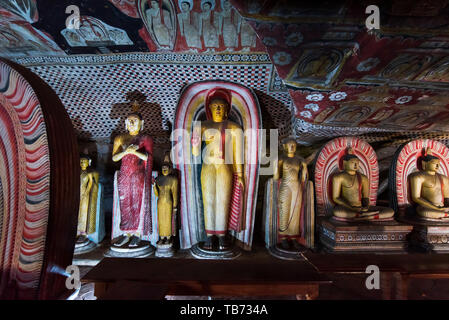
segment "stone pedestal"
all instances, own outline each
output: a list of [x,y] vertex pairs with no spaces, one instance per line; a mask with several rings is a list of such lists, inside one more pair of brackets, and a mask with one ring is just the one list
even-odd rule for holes
[[283,248],[279,245],[275,245],[267,248],[270,254],[276,257],[277,258],[287,260],[304,260],[304,258],[302,254],[303,252],[307,251],[307,247],[301,246],[301,248],[296,249],[291,249],[287,250]]
[[90,251],[94,250],[97,246],[92,240],[91,242],[88,238],[84,238],[86,239],[82,242],[77,242],[75,245],[74,255],[79,255],[90,252]]
[[435,221],[427,221],[416,218],[405,218],[400,221],[411,224],[413,226],[413,230],[410,237],[410,244],[415,248],[429,252],[442,253],[449,253],[449,223],[447,222],[444,223]]
[[240,249],[235,246],[233,246],[228,250],[206,250],[202,248],[197,244],[195,244],[190,250],[191,254],[195,257],[199,259],[206,259],[227,260],[231,260],[236,258],[240,256],[242,254],[241,253]]
[[320,241],[324,246],[327,251],[334,252],[352,253],[357,252],[390,252],[395,251],[399,252],[407,250],[408,245],[408,238],[413,228],[411,225],[395,221],[369,222],[360,222],[352,223],[337,221],[330,217],[326,217],[319,220],[318,224]]
[[171,257],[174,255],[173,244],[174,243],[167,243],[165,244],[157,244],[156,249],[155,256],[158,257]]
[[128,246],[128,244],[120,247],[112,245],[108,251],[105,254],[106,257],[123,257],[130,258],[128,257],[139,258],[143,258],[149,256],[155,251],[150,242],[146,241],[141,241],[138,246],[132,247]]

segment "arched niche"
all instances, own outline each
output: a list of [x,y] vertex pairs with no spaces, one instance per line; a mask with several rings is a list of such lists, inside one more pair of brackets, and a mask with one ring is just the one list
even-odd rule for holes
[[[205,93],[210,89],[216,87],[224,88],[232,92],[232,106],[230,116],[231,120],[241,125],[245,133],[244,153],[245,157],[245,167],[244,171],[245,179],[244,205],[245,229],[237,233],[233,231],[231,233],[242,247],[249,250],[252,244],[259,177],[261,136],[262,122],[260,109],[257,97],[251,89],[236,83],[219,80],[197,82],[186,86],[182,91],[179,99],[174,122],[174,131],[172,135],[173,150],[172,155],[172,161],[180,173],[180,186],[181,194],[180,205],[181,227],[180,238],[181,248],[189,248],[205,238],[200,177],[201,166],[193,156],[191,150],[191,136],[194,122],[205,120]],[[255,129],[250,131],[246,129]]]

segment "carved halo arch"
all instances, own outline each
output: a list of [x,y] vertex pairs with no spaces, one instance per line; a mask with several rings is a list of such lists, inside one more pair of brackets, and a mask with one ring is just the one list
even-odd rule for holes
[[432,150],[432,155],[438,157],[440,161],[439,173],[444,175],[449,176],[449,148],[441,142],[428,139],[419,139],[406,143],[399,148],[394,157],[390,169],[390,176],[389,185],[392,192],[391,203],[395,211],[397,210],[402,217],[405,214],[407,209],[411,204],[410,195],[410,187],[407,179],[410,174],[421,169],[421,160],[424,155],[426,149],[429,148]]
[[318,215],[331,215],[332,206],[333,206],[330,195],[331,180],[333,175],[342,169],[342,157],[346,154],[346,150],[350,147],[353,149],[353,153],[360,159],[360,164],[359,171],[367,176],[370,182],[369,198],[371,207],[376,205],[379,176],[379,172],[377,158],[375,151],[367,142],[355,137],[339,137],[328,142],[320,151],[315,160],[315,188],[317,212]]
[[232,91],[232,106],[229,118],[233,121],[241,125],[244,131],[251,128],[256,130],[251,130],[249,134],[245,134],[244,152],[245,156],[245,167],[244,171],[245,181],[244,205],[245,229],[238,233],[231,230],[231,234],[239,240],[239,244],[245,249],[250,249],[252,243],[259,176],[260,154],[262,119],[258,99],[252,90],[240,84],[221,80],[195,82],[186,86],[182,91],[179,99],[175,116],[174,129],[172,136],[172,161],[180,173],[180,206],[181,228],[180,236],[181,248],[186,249],[205,239],[200,176],[201,166],[198,159],[194,159],[191,150],[191,143],[190,139],[194,121],[200,121],[205,119],[205,108],[204,104],[205,94],[210,88],[219,87]]
[[178,6],[180,10],[181,13],[182,11],[182,4],[183,2],[187,2],[190,5],[189,12],[193,10],[193,0],[178,0]]

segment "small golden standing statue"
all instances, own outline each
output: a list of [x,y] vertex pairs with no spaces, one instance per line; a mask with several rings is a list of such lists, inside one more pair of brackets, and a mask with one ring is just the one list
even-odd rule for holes
[[170,156],[166,155],[161,169],[163,174],[157,177],[153,186],[155,194],[158,198],[157,202],[158,228],[159,240],[157,243],[158,248],[157,249],[156,256],[172,256],[171,246],[172,248],[172,237],[176,235],[176,221],[178,202],[178,180],[176,176],[171,174],[171,167],[169,157]]
[[412,201],[416,204],[416,212],[418,216],[424,219],[444,219],[449,217],[449,179],[445,176],[437,172],[440,166],[440,159],[432,154],[429,148],[422,160],[422,169],[409,175]]
[[87,235],[95,232],[96,230],[97,201],[99,182],[99,173],[93,170],[88,169],[91,165],[91,161],[90,157],[86,155],[81,155],[80,160],[81,171],[80,178],[80,201],[77,234],[77,243],[78,245],[89,241]]
[[343,157],[343,164],[344,170],[336,174],[332,178],[332,199],[335,204],[333,214],[337,219],[347,221],[358,221],[384,219],[388,219],[394,217],[394,210],[390,208],[377,206],[369,206],[369,182],[368,177],[358,171],[360,161],[350,148]]
[[297,240],[301,235],[301,209],[303,205],[303,192],[307,178],[307,165],[302,159],[295,155],[297,147],[296,141],[292,138],[288,138],[282,144],[285,155],[280,157],[276,166],[273,179],[275,181],[281,180],[279,189],[278,202],[279,219],[278,230],[278,235],[282,248],[286,250],[290,250],[290,244],[289,240],[296,239],[293,244],[296,249],[300,249],[300,245]]

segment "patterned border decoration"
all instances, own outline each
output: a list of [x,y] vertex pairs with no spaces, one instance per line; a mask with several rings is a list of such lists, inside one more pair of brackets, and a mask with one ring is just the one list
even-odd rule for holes
[[[191,134],[193,121],[198,121],[204,113],[204,93],[209,89],[215,87],[223,87],[233,92],[232,113],[237,115],[242,121],[244,131],[246,128],[262,129],[262,122],[259,104],[256,96],[251,89],[239,84],[226,81],[215,80],[217,81],[202,81],[191,84],[184,88],[179,99],[174,121],[173,148],[172,161],[180,171],[181,195],[180,206],[181,226],[180,239],[182,249],[189,248],[202,240],[205,235],[204,231],[200,228],[202,216],[202,204],[199,177],[199,166],[193,164],[194,160],[190,148],[190,139],[175,130],[185,130]],[[245,137],[245,201],[246,215],[245,230],[233,235],[242,242],[245,249],[250,249],[252,243],[259,176],[258,176],[260,160],[260,130],[258,135],[254,133]],[[247,164],[249,160],[251,156],[251,164]]]
[[47,64],[74,64],[85,65],[111,63],[183,63],[208,64],[212,63],[217,64],[237,64],[241,63],[248,64],[252,63],[257,64],[265,63],[271,64],[270,58],[267,54],[255,53],[241,54],[243,53],[229,54],[202,54],[164,53],[123,53],[125,54],[103,55],[88,55],[66,56],[45,56],[23,57],[14,58],[13,61],[22,65],[29,66]]
[[418,158],[423,155],[424,150],[427,148],[431,148],[433,155],[440,158],[440,166],[439,173],[448,176],[449,174],[449,148],[442,143],[438,141],[427,139],[418,139],[405,144],[398,149],[390,167],[390,188],[392,196],[391,198],[392,206],[401,215],[405,214],[407,207],[410,206],[409,190],[407,177],[412,173],[418,170]]
[[360,161],[360,172],[366,175],[370,182],[370,205],[374,206],[376,203],[379,178],[379,171],[376,153],[372,147],[366,142],[360,139],[353,137],[340,137],[330,141],[323,147],[315,160],[315,188],[317,211],[317,215],[331,215],[332,205],[329,195],[329,184],[331,175],[339,171],[339,161],[347,147],[352,147],[355,155],[359,157]]
[[24,77],[8,65],[0,61],[0,177],[3,189],[3,228],[0,240],[0,268],[2,275],[0,287],[0,296],[13,287],[17,286],[20,296],[32,297],[37,293],[43,264],[49,209],[50,161],[46,127],[40,104],[35,93]]

